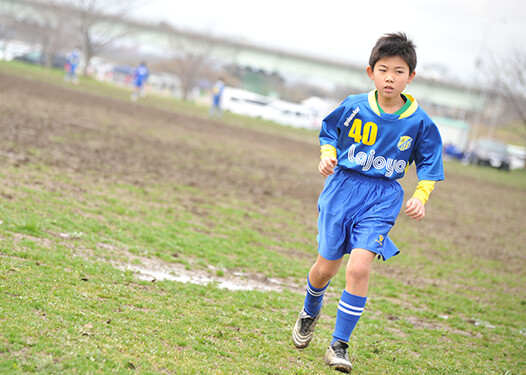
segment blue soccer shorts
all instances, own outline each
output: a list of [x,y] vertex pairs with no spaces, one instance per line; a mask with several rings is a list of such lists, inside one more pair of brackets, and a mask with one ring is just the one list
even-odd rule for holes
[[318,220],[318,253],[327,260],[338,260],[356,248],[362,248],[377,254],[382,257],[384,261],[400,252],[387,235],[394,224],[402,206],[404,194],[402,187],[396,180],[369,177],[346,169],[336,168],[335,173],[327,178],[318,202],[319,215]]

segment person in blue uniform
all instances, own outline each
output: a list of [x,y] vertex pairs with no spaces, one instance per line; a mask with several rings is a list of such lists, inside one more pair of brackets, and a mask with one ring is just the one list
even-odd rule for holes
[[403,92],[415,77],[416,51],[414,43],[403,33],[391,33],[381,37],[372,50],[366,72],[376,88],[372,92],[347,97],[339,106],[323,120],[319,137],[321,148],[320,174],[327,178],[318,201],[318,256],[308,275],[304,305],[293,328],[293,341],[296,347],[303,348],[308,346],[319,318],[325,291],[343,263],[343,255],[350,254],[345,268],[346,284],[339,301],[333,337],[325,355],[325,364],[339,371],[349,373],[352,368],[347,352],[349,339],[365,307],[372,264],[376,257],[388,260],[400,252],[388,235],[402,208],[404,193],[398,179],[402,178],[411,164],[415,164],[419,181],[413,196],[405,203],[405,214],[416,221],[425,217],[425,205],[436,182],[444,179],[441,138],[437,126],[418,104],[415,98]]
[[212,87],[212,101],[209,113],[210,116],[214,116],[221,117],[222,115],[222,111],[221,102],[223,93],[225,86],[224,82],[221,78],[216,81]]
[[78,84],[78,80],[77,69],[80,62],[80,52],[78,48],[74,48],[66,57],[65,72],[64,80],[67,82],[71,81],[75,84]]
[[135,68],[133,79],[134,91],[131,98],[134,102],[140,97],[145,97],[144,87],[149,75],[149,71],[147,67],[145,62],[141,62],[137,68]]

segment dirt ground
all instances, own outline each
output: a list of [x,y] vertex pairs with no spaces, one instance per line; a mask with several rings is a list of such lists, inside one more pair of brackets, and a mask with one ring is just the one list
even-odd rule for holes
[[[216,197],[231,197],[252,203],[263,211],[267,203],[279,199],[300,201],[299,207],[294,208],[305,225],[315,231],[316,201],[324,180],[317,174],[319,149],[316,140],[302,140],[286,138],[273,134],[153,108],[141,104],[99,97],[74,90],[0,74],[0,130],[0,162],[16,165],[38,162],[78,173],[91,173],[101,180],[120,181],[140,185],[144,184],[145,176],[162,183],[173,183],[198,187]],[[446,238],[454,244],[450,255],[479,257],[503,263],[499,273],[512,272],[524,275],[526,234],[523,216],[526,211],[525,190],[486,182],[446,171],[446,182],[439,183],[427,207],[428,217],[415,225],[414,246],[425,249],[431,258],[442,256],[430,244],[420,241],[417,234],[421,231],[432,235],[438,241]],[[418,270],[390,267],[381,272],[397,273],[409,283],[429,282]],[[412,173],[402,182],[407,194],[411,193],[417,181]],[[405,225],[409,220],[402,216],[397,225]],[[188,201],[185,209],[192,209],[192,202]],[[1,199],[12,199],[8,194]],[[16,182],[3,181],[8,185]]]

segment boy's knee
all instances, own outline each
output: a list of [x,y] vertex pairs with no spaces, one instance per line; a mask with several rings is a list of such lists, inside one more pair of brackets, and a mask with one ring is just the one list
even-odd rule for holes
[[367,280],[369,279],[370,271],[370,267],[367,265],[357,263],[359,264],[349,264],[346,271],[347,275],[347,278],[350,278],[351,280],[358,281]]
[[314,270],[315,272],[315,276],[318,278],[316,279],[325,280],[330,280],[334,275],[334,274],[331,270],[324,268],[318,268]]
[[312,277],[313,276],[318,280],[328,281],[332,279],[336,273],[337,273],[338,269],[331,265],[326,264],[322,264],[316,263],[314,267],[312,269],[313,273]]

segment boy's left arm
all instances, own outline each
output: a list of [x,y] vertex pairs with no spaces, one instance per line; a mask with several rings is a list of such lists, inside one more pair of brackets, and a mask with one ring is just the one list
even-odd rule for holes
[[420,136],[420,141],[414,155],[414,159],[419,182],[412,197],[407,201],[405,213],[411,218],[417,220],[423,219],[425,215],[425,206],[430,194],[433,190],[436,182],[444,180],[443,164],[442,159],[442,141],[438,128],[431,119],[424,116],[422,132]]
[[425,204],[429,198],[430,193],[434,190],[435,181],[425,180],[420,180],[414,193],[412,197],[408,200],[406,204],[406,208],[405,212],[409,217],[418,221],[424,218],[425,214]]

